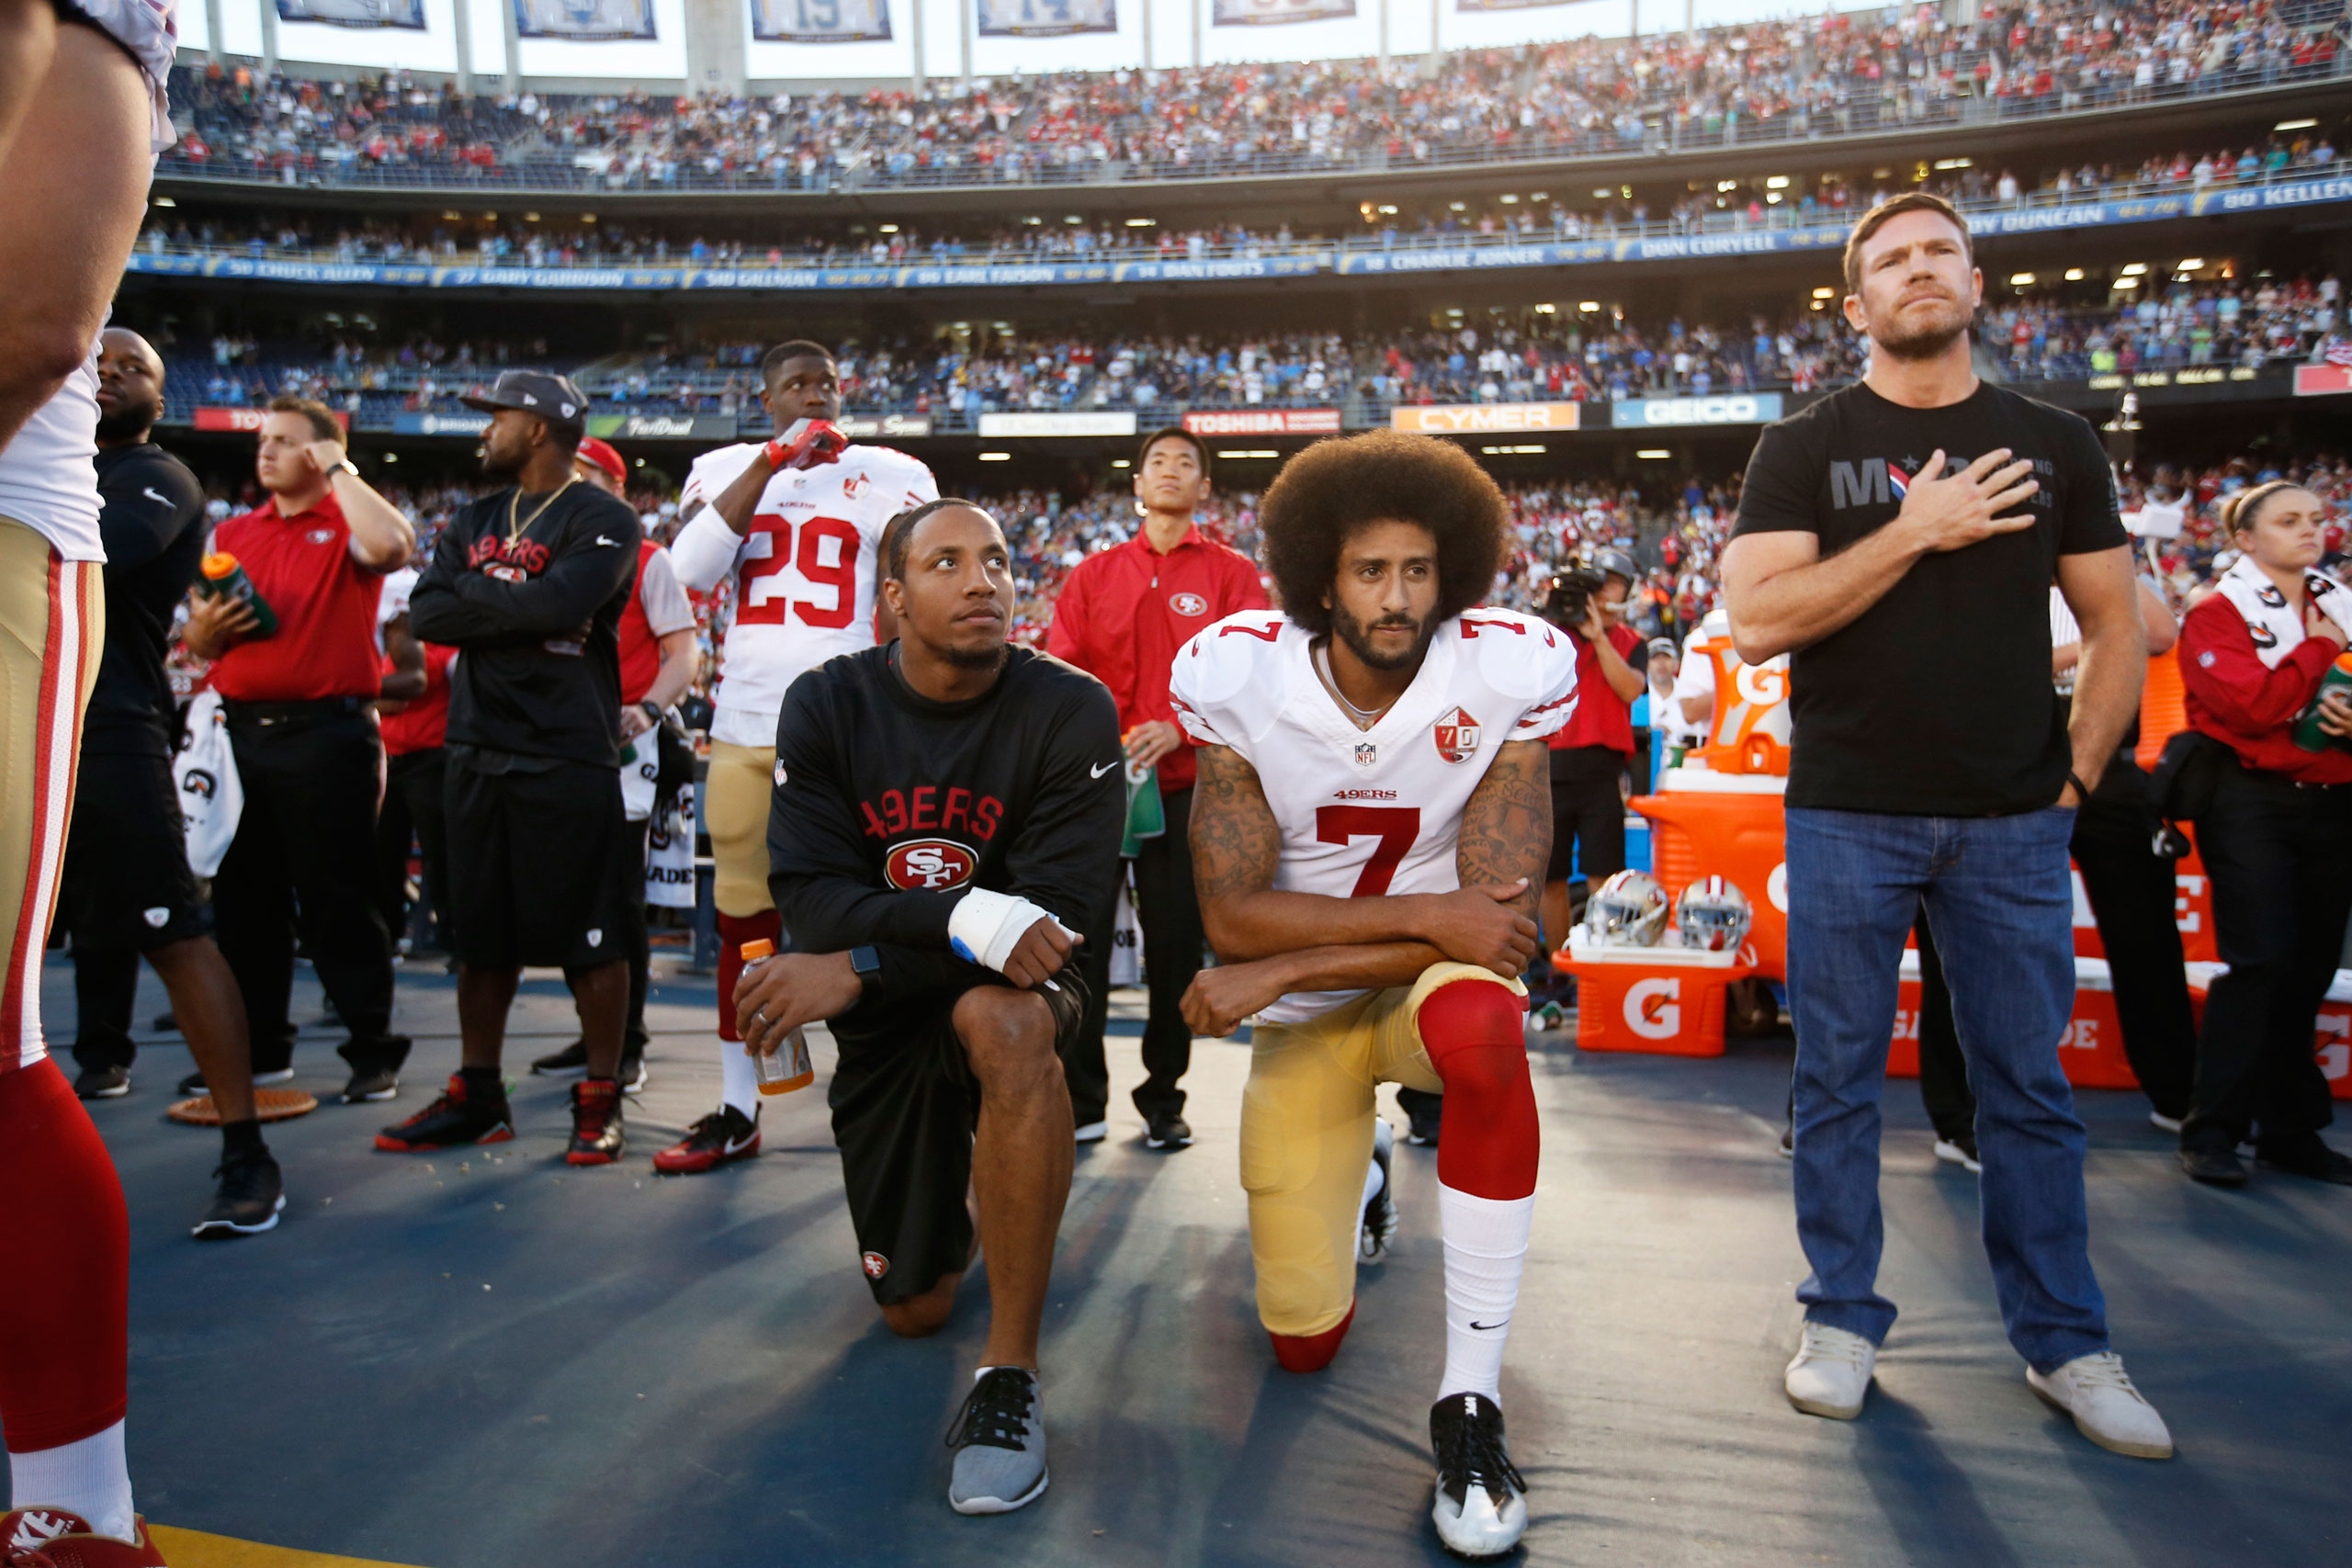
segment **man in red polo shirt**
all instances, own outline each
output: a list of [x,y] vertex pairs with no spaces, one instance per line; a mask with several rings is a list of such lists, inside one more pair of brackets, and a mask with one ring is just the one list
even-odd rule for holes
[[1570,910],[1569,870],[1578,861],[1589,891],[1625,866],[1624,801],[1619,779],[1634,750],[1630,707],[1644,687],[1644,674],[1628,661],[1644,639],[1623,622],[1629,595],[1640,570],[1630,556],[1621,549],[1604,548],[1592,558],[1592,568],[1605,577],[1604,586],[1589,594],[1582,619],[1562,626],[1577,643],[1578,703],[1568,722],[1550,738],[1554,838],[1541,911],[1545,941],[1555,947],[1566,942]]
[[304,949],[351,1038],[339,1049],[351,1066],[345,1102],[390,1098],[410,1043],[389,1033],[393,986],[389,939],[376,904],[375,827],[384,760],[372,704],[379,693],[378,609],[383,577],[405,565],[415,546],[412,523],[351,468],[335,417],[321,403],[288,395],[270,402],[260,433],[255,471],[269,502],[218,527],[215,551],[233,557],[277,624],[266,636],[253,609],[241,600],[199,597],[185,635],[189,650],[213,660],[209,683],[221,695],[245,801],[237,831],[213,883],[216,939],[243,993],[256,1085],[289,1080],[296,1029],[288,1015],[298,918]]
[[[624,807],[641,865],[659,785],[662,717],[691,686],[699,670],[700,653],[694,614],[665,547],[650,536],[639,541],[637,581],[617,626],[623,745],[634,752],[621,770]],[[643,1015],[650,985],[650,950],[641,898],[630,908],[637,919],[623,934],[630,964],[630,998],[618,1077],[624,1094],[638,1094],[647,1081],[643,1057],[650,1040]],[[625,502],[627,462],[611,444],[592,436],[582,438],[574,455],[573,470],[582,481]],[[584,1035],[559,1052],[534,1060],[534,1075],[584,1076],[588,1068]]]
[[[1143,840],[1133,869],[1150,1003],[1141,1051],[1148,1076],[1132,1099],[1146,1121],[1148,1146],[1174,1151],[1191,1143],[1180,1081],[1189,1065],[1192,1031],[1182,1016],[1181,1000],[1201,966],[1204,941],[1187,838],[1194,772],[1193,748],[1174,721],[1169,693],[1170,665],[1193,635],[1231,614],[1269,606],[1257,567],[1244,556],[1201,535],[1193,519],[1212,490],[1208,452],[1192,433],[1170,426],[1146,438],[1133,480],[1143,525],[1129,542],[1090,557],[1070,573],[1056,602],[1047,651],[1102,680],[1116,700],[1130,771],[1155,766],[1167,826],[1161,836]],[[1110,942],[1088,942],[1090,1009],[1067,1066],[1080,1141],[1102,1138],[1108,1088],[1104,1054]]]

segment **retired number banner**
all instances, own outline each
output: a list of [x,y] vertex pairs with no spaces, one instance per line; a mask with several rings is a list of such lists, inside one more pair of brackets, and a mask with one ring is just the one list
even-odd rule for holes
[[422,31],[426,29],[423,0],[275,0],[279,20],[291,23],[313,23],[354,28],[398,28]]
[[1340,17],[1350,17],[1356,15],[1355,0],[1215,0],[1214,25],[1218,27],[1292,24]]
[[763,40],[814,43],[888,40],[892,36],[888,0],[751,0],[753,38]]
[[581,41],[652,40],[656,36],[652,0],[513,0],[519,37]]
[[1115,0],[977,0],[977,32],[982,36],[1046,37],[1091,32],[1117,32]]

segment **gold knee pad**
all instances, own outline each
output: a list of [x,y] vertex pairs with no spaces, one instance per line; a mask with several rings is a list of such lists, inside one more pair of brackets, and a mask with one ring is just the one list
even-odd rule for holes
[[775,750],[711,741],[702,807],[703,823],[712,843],[714,864],[714,899],[718,912],[732,917],[754,916],[772,910],[766,835],[774,784]]

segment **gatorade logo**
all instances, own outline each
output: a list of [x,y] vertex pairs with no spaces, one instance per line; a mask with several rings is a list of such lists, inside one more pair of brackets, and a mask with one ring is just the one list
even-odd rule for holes
[[1627,988],[1623,1007],[1624,1022],[1637,1034],[1649,1040],[1664,1040],[1676,1036],[1680,1030],[1679,977],[1650,977],[1636,982]]
[[1770,706],[1782,702],[1787,694],[1785,659],[1776,659],[1760,665],[1739,664],[1734,678],[1736,688],[1744,700],[1758,706]]
[[905,890],[937,890],[959,886],[967,881],[976,868],[976,853],[966,845],[944,839],[931,838],[910,841],[893,848],[886,863],[886,877],[893,887]]
[[890,1265],[888,1258],[877,1252],[867,1250],[861,1253],[861,1260],[864,1270],[871,1280],[879,1281],[887,1273]]

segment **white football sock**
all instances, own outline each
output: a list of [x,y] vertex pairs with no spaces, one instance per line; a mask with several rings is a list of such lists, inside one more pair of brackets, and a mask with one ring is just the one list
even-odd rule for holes
[[8,1454],[13,1509],[46,1506],[81,1515],[96,1534],[130,1540],[135,1529],[135,1513],[125,1450],[125,1424],[119,1420],[99,1433],[75,1442],[26,1453]]
[[1484,1199],[1440,1184],[1439,1198],[1445,1270],[1447,1356],[1439,1397],[1475,1392],[1498,1402],[1499,1371],[1531,1234],[1534,1196],[1505,1201]]
[[753,1063],[742,1043],[732,1041],[720,1041],[719,1045],[722,1061],[722,1097],[725,1104],[734,1107],[748,1120],[756,1115],[759,1100]]

